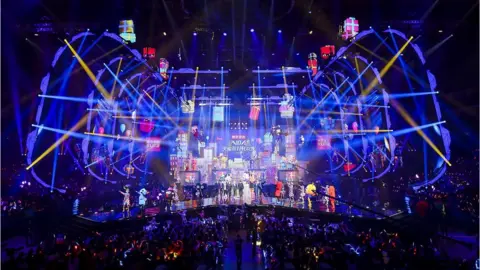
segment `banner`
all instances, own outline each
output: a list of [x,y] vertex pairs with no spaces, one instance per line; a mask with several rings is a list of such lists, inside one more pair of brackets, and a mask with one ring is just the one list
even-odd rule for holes
[[151,152],[156,152],[160,151],[161,145],[161,138],[156,137],[146,138],[146,151]]
[[250,140],[244,135],[232,135],[232,139],[229,146],[227,147],[227,151],[232,152],[250,152],[254,150],[254,147],[250,145]]
[[317,135],[317,149],[320,150],[326,150],[331,149],[331,139],[330,135]]
[[213,109],[213,121],[216,122],[223,122],[224,120],[224,107],[220,106],[214,106]]

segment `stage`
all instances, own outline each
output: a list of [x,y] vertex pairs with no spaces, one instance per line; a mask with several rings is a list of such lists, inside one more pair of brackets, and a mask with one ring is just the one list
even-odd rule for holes
[[314,213],[323,213],[338,216],[377,219],[386,219],[403,213],[404,211],[400,209],[387,209],[383,208],[363,210],[353,207],[349,208],[348,205],[341,203],[337,204],[334,212],[329,211],[323,203],[313,201],[310,209],[307,200],[291,202],[287,199],[279,201],[275,198],[262,196],[261,201],[245,201],[239,198],[233,198],[230,202],[221,203],[218,199],[211,198],[172,203],[171,212],[167,211],[165,206],[149,207],[145,209],[145,214],[143,217],[139,208],[135,207],[131,209],[130,217],[128,217],[119,210],[113,210],[102,212],[97,212],[79,215],[94,222],[105,222],[122,220],[127,219],[142,219],[156,216],[162,214],[176,213],[184,210],[189,211],[200,211],[205,208],[212,207],[226,207],[231,206],[239,208],[245,205],[253,207],[278,207]]

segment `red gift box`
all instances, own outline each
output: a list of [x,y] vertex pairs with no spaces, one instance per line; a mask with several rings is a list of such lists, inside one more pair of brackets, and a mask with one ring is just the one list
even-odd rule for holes
[[150,120],[146,119],[145,119],[140,122],[139,127],[140,131],[147,133],[151,132],[154,128],[154,125]]
[[345,172],[349,172],[355,168],[356,166],[356,165],[350,162],[349,162],[344,165],[343,166]]
[[254,120],[254,121],[258,120],[259,115],[260,111],[260,107],[256,106],[252,106],[250,110],[249,117],[249,119]]
[[327,45],[320,48],[321,56],[325,60],[329,58],[335,54],[335,46],[333,45]]
[[145,58],[152,59],[150,58],[155,58],[156,53],[156,49],[151,47],[144,47],[143,50],[143,57]]

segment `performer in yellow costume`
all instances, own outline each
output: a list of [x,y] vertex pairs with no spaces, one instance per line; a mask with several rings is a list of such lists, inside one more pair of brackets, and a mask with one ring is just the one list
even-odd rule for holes
[[309,210],[311,210],[312,206],[311,198],[317,195],[316,188],[315,184],[313,182],[308,185],[307,185],[306,189],[306,193],[308,201],[308,206]]

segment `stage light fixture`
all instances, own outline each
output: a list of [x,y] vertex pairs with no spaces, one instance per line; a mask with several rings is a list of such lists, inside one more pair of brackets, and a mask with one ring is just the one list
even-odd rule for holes
[[195,32],[194,31],[193,36],[197,36],[197,32]]
[[438,30],[439,33],[443,33],[443,30],[439,29],[441,30]]
[[252,32],[256,31],[252,28],[251,30],[250,28],[250,32],[254,33]]
[[278,30],[278,33],[282,33],[282,30]]
[[313,32],[311,29],[309,32],[310,35],[314,33]]
[[372,29],[372,26],[370,26],[369,29]]
[[227,33],[225,32],[224,31],[223,36],[227,36]]
[[90,31],[89,27],[88,29],[87,27],[87,31]]
[[163,36],[167,36],[167,33],[165,32],[163,32]]
[[35,33],[34,36],[39,36],[39,34],[37,33]]
[[391,28],[389,24],[388,26],[389,30]]
[[301,54],[297,53],[296,53],[297,56]]

